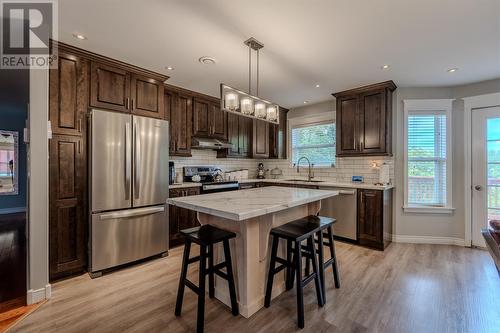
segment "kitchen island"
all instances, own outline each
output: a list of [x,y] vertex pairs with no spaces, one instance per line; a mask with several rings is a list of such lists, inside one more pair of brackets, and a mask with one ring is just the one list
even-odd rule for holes
[[[271,187],[258,188],[168,199],[169,204],[196,211],[201,225],[208,224],[236,233],[236,239],[231,241],[231,249],[233,260],[233,266],[240,314],[248,318],[262,308],[264,303],[265,284],[270,255],[268,251],[270,240],[269,233],[272,228],[309,215],[315,215],[319,212],[321,205],[321,200],[338,195],[337,191],[320,190],[271,186]],[[217,279],[215,296],[224,303],[229,305],[229,295],[226,281]],[[273,298],[285,291],[284,272],[274,278]],[[214,249],[216,263],[223,260],[221,248]],[[281,243],[278,252],[281,257],[285,257],[285,245]]]

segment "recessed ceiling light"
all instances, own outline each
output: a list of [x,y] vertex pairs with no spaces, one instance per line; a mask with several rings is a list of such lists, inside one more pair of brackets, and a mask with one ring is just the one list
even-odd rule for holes
[[321,86],[318,84],[316,84],[315,87],[318,88]]
[[170,71],[174,70],[174,67],[170,66],[169,66],[165,67],[165,68]]
[[390,68],[390,65],[386,64],[381,67],[383,70],[386,70]]
[[308,101],[304,101],[303,104],[308,104],[310,102]]
[[87,40],[87,37],[81,34],[75,33],[74,35],[73,33],[73,37],[77,38],[75,39],[83,40]]
[[457,68],[451,68],[446,71],[449,73],[453,73],[457,71],[459,69]]
[[216,64],[216,59],[213,58],[208,56],[203,56],[198,59],[199,62],[206,65],[211,65]]

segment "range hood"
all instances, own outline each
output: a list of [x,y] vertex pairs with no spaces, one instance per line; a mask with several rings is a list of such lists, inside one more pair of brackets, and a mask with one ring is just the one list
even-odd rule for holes
[[198,149],[214,149],[216,150],[230,148],[232,147],[232,144],[228,143],[228,142],[212,138],[207,138],[193,137],[192,139],[192,143],[191,148]]

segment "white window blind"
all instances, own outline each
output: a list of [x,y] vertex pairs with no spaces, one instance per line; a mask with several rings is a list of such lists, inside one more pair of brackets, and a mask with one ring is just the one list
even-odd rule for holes
[[335,154],[336,150],[335,141],[335,124],[331,122],[304,125],[293,127],[291,132],[292,163],[296,163],[301,157],[305,156],[316,166],[333,166],[335,163]]
[[408,112],[407,127],[407,205],[443,207],[447,206],[447,129],[447,116],[445,111],[421,112],[412,112]]

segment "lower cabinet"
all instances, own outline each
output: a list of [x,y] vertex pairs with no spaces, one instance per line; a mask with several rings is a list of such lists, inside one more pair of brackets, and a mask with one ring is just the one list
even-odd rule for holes
[[[180,232],[181,230],[197,226],[199,225],[197,218],[196,212],[188,209],[177,207],[178,206],[169,205],[169,244],[170,248],[171,248],[184,244],[184,238]],[[194,187],[190,188],[186,188],[170,189],[169,193],[169,197],[172,198],[181,197],[200,194],[200,190],[199,187]]]
[[391,242],[392,230],[392,190],[378,190],[358,189],[358,240],[359,244],[382,250]]
[[49,190],[49,200],[50,204],[49,217],[49,277],[51,281],[85,270],[87,262],[87,244],[88,224],[86,204],[86,152],[84,137],[55,135],[50,141],[49,152],[50,159]]

